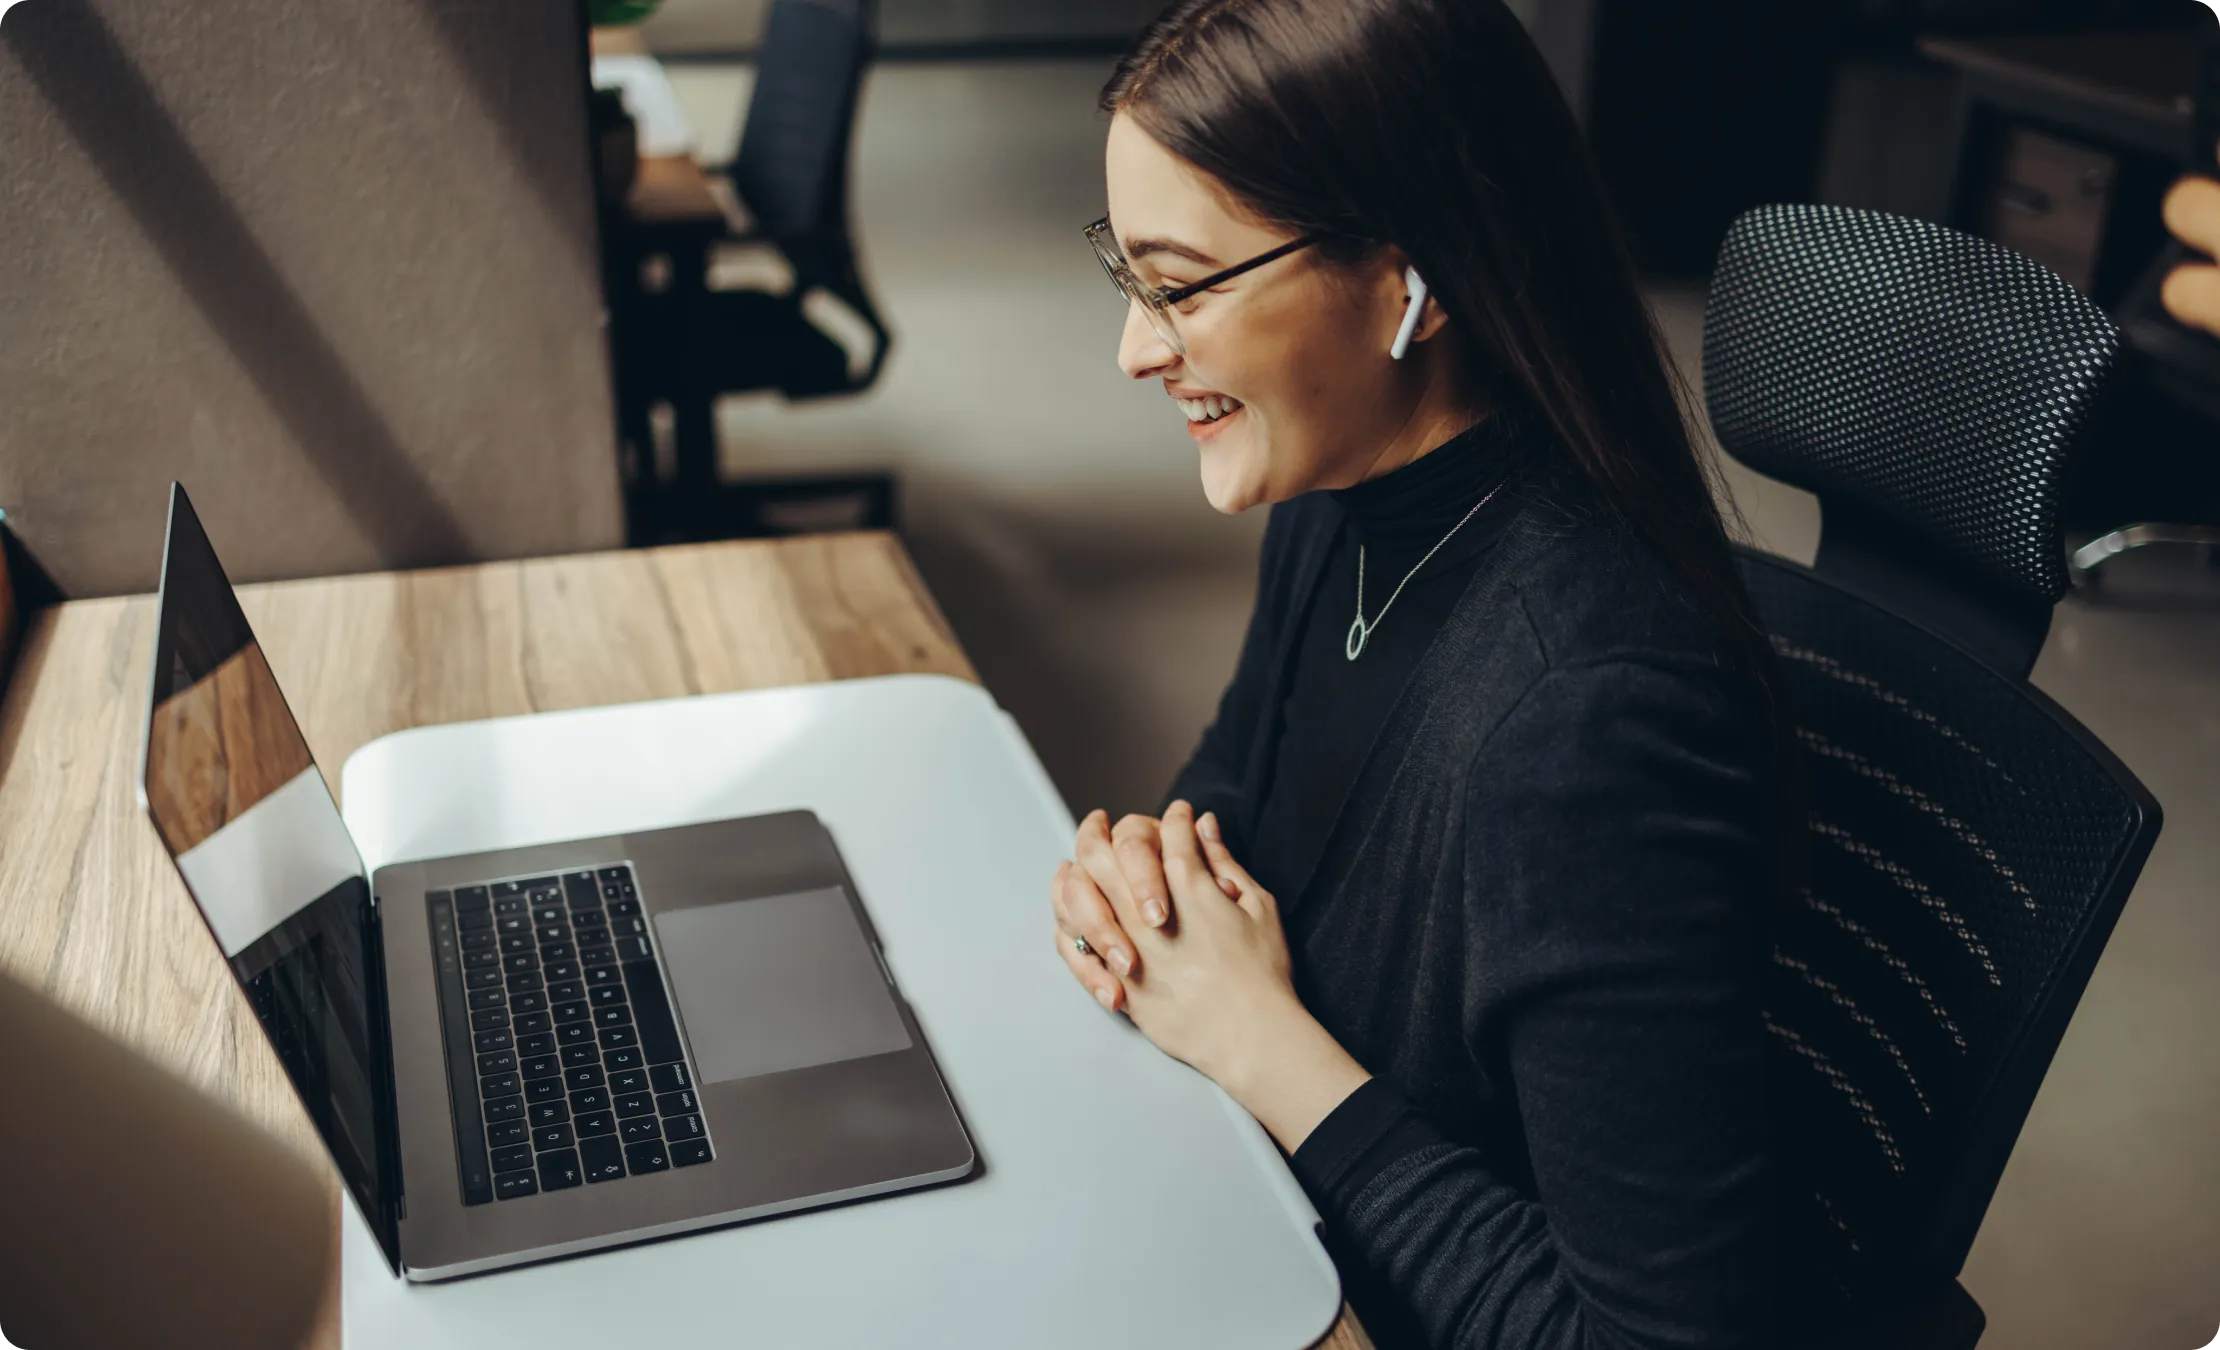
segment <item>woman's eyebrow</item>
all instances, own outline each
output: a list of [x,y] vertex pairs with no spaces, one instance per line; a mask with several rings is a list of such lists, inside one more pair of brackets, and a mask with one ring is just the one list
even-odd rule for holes
[[1219,261],[1203,252],[1171,240],[1156,238],[1140,238],[1129,241],[1125,248],[1128,261],[1136,261],[1153,254],[1164,253],[1185,259],[1205,267],[1216,268]]

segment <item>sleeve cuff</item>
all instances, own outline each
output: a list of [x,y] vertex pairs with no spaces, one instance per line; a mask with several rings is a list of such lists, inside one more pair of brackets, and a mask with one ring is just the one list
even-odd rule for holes
[[1357,1088],[1311,1131],[1289,1160],[1292,1172],[1317,1204],[1338,1209],[1343,1200],[1360,1192],[1388,1163],[1417,1149],[1443,1141],[1440,1133],[1418,1115],[1395,1088],[1375,1077]]

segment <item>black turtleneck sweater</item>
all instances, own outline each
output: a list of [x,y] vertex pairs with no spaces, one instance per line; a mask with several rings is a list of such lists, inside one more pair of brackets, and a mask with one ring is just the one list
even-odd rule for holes
[[[1273,508],[1249,633],[1216,717],[1168,795],[1218,813],[1233,853],[1278,897],[1303,1006],[1373,1075],[1304,1139],[1290,1165],[1317,1207],[1347,1295],[1381,1350],[1740,1350],[1780,1345],[1775,1291],[1798,1261],[1774,1210],[1765,1032],[1759,1011],[1774,880],[1773,763],[1761,695],[1723,627],[1525,416],[1488,421],[1396,471],[1345,492],[1307,494]],[[1510,482],[1425,564],[1382,617],[1395,584],[1507,473]],[[1364,616],[1378,624],[1359,660],[1343,655],[1365,552]]]

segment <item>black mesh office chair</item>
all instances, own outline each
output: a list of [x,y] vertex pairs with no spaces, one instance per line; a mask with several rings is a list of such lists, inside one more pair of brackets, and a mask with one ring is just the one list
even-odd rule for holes
[[2100,742],[2023,679],[2064,582],[2056,500],[2066,454],[2111,361],[2109,324],[2060,281],[2019,256],[1930,224],[1829,207],[1762,207],[1737,221],[1722,251],[1706,317],[1706,396],[1723,448],[1748,465],[1820,494],[1826,519],[1817,570],[1746,551],[1742,571],[1777,650],[1780,682],[1803,746],[1809,827],[1806,889],[1782,913],[1765,1015],[1775,1043],[1789,1195],[1837,1304],[1805,1308],[1799,1343],[1877,1349],[1973,1346],[1984,1317],[1955,1281],[2043,1075],[2161,822],[2158,804]]
[[[729,392],[775,387],[791,400],[859,392],[877,381],[892,339],[860,277],[849,217],[848,192],[850,150],[863,76],[871,56],[874,9],[872,0],[772,0],[740,148],[729,176],[753,226],[730,242],[766,242],[776,247],[793,270],[792,284],[783,292],[728,291],[719,295],[723,322],[716,379]],[[829,293],[855,314],[872,336],[865,368],[853,374],[846,349],[809,319],[802,302],[813,292]]]

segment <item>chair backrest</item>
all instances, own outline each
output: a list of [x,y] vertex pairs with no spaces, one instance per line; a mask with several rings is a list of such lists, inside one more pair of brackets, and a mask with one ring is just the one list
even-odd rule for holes
[[773,240],[794,270],[793,304],[814,290],[829,293],[845,304],[871,333],[871,348],[861,373],[834,372],[830,378],[811,381],[807,396],[858,392],[877,381],[893,341],[861,277],[849,218],[848,189],[850,153],[863,78],[874,48],[875,0],[773,0],[757,65],[757,75],[731,180],[761,233]]
[[851,140],[862,80],[872,50],[867,0],[772,0],[741,142],[732,170],[733,183],[760,229],[783,246],[831,233],[847,237],[846,194]]
[[2009,674],[2025,675],[2047,635],[2053,606],[2069,587],[2060,517],[2071,452],[2109,382],[2120,348],[2120,333],[2100,309],[2057,276],[2017,252],[1931,223],[1838,207],[1785,205],[1756,208],[1737,219],[1720,251],[1706,314],[1703,379],[1711,418],[1722,447],[1742,463],[1819,496],[1824,523],[1816,567],[1959,639]]
[[2158,804],[2100,743],[2042,694],[1958,644],[1792,562],[1745,553],[1742,570],[1777,651],[1779,677],[1802,739],[1809,819],[1806,890],[1789,902],[1778,928],[1765,1015],[1776,1043],[1782,1144],[1789,1161],[1790,1198],[1803,1207],[1827,1275],[1854,1297],[1869,1298],[1913,1276],[1954,1276],[1960,1268],[2053,1053],[2161,823]]

